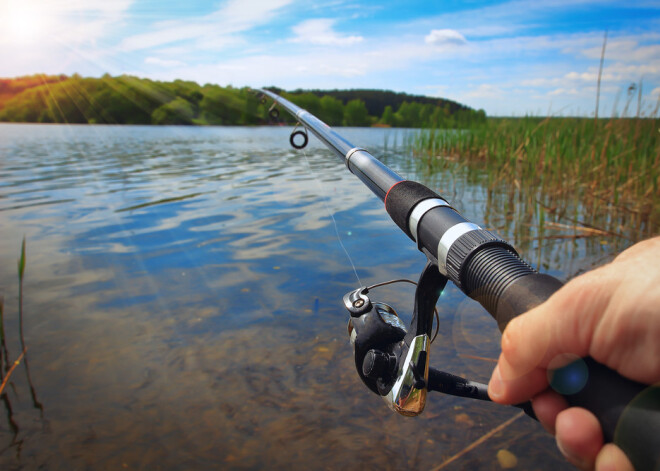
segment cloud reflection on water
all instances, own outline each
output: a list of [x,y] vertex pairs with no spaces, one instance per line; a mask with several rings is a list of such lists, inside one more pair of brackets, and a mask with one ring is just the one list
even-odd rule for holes
[[[13,448],[0,453],[0,464],[56,469],[141,467],[262,469],[267,468],[311,469],[323,464],[332,469],[431,467],[516,413],[502,407],[439,396],[432,397],[424,416],[414,420],[393,415],[359,383],[345,334],[347,317],[341,305],[341,296],[356,285],[355,275],[339,242],[329,210],[335,217],[338,231],[363,280],[374,282],[401,276],[416,278],[425,260],[388,219],[379,202],[317,144],[309,146],[306,157],[289,149],[286,128],[185,128],[26,126],[0,126],[0,148],[8,157],[0,190],[0,218],[5,236],[0,242],[0,280],[6,299],[14,292],[15,240],[27,234],[28,254],[25,291],[26,341],[30,349],[32,374],[45,407],[45,421],[36,421],[22,405],[18,414],[25,439],[19,460]],[[460,310],[465,297],[451,286],[441,300],[441,326],[434,366],[484,380],[491,366],[460,357],[464,352],[491,355],[498,349],[496,330],[483,311]],[[565,465],[538,424],[520,421],[457,466],[490,467],[500,447],[515,451],[523,468],[555,469]],[[386,130],[346,130],[366,147],[381,149]],[[409,306],[412,292],[393,288],[381,293]],[[44,203],[67,198],[70,202],[16,207],[16,200],[27,196]],[[14,331],[13,302],[7,302],[7,330]],[[18,378],[14,394],[25,398],[26,385]],[[0,427],[0,450],[8,433]]]

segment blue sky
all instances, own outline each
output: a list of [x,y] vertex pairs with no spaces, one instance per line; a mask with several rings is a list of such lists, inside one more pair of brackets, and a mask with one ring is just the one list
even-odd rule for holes
[[[42,72],[91,76],[129,74],[161,80],[182,79],[240,87],[273,85],[283,88],[375,88],[449,98],[494,115],[594,114],[600,55],[605,31],[609,33],[602,77],[600,115],[610,116],[615,108],[621,113],[629,98],[629,85],[642,83],[643,113],[652,113],[660,96],[660,1],[627,1],[585,0],[440,1],[260,0],[0,0],[0,77],[11,77]],[[628,113],[637,111],[636,90]]]

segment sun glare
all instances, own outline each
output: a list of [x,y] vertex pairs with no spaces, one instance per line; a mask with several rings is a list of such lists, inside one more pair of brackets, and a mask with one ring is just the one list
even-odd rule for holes
[[12,42],[23,43],[31,43],[39,40],[44,31],[45,23],[45,17],[38,7],[33,2],[25,1],[8,0],[2,10],[1,23],[8,40]]

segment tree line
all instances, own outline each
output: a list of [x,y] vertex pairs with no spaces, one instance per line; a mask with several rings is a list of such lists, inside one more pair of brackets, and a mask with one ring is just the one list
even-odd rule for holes
[[[179,80],[164,82],[124,75],[115,77],[87,78],[62,75],[39,75],[0,80],[0,121],[9,122],[101,124],[253,125],[270,123],[269,110],[271,104],[260,99],[258,95],[248,88],[221,87],[213,84],[200,85],[194,82]],[[484,110],[476,111],[458,103],[448,100],[375,90],[323,91],[318,90],[286,92],[275,88],[270,88],[332,126],[370,126],[463,128],[486,120]],[[294,119],[282,112],[278,120],[292,124]]]

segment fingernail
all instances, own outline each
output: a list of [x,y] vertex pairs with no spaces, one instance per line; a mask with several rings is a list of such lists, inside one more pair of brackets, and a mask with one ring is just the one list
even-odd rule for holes
[[496,400],[501,399],[504,393],[504,387],[498,365],[494,369],[489,382],[488,387],[488,393],[492,400]]
[[596,468],[600,471],[634,470],[631,464],[625,455],[616,445],[609,443],[603,447],[597,456],[596,461]]

